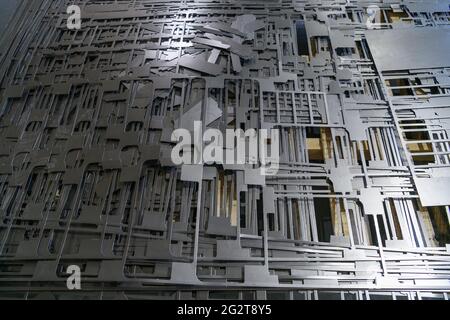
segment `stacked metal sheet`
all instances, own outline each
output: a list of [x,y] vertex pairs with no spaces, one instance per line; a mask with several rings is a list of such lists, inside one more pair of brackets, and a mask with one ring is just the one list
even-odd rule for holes
[[[68,28],[70,0],[24,0],[0,42],[0,298],[49,298],[260,299],[447,299],[450,292],[450,54],[450,10],[448,1],[257,0],[156,0],[74,1],[81,11],[81,28]],[[190,128],[197,119],[207,129],[276,129],[280,131],[279,171],[265,176],[254,166],[246,164],[174,164],[170,155],[175,143],[171,138],[174,129]],[[81,269],[81,290],[67,288],[71,265]]]

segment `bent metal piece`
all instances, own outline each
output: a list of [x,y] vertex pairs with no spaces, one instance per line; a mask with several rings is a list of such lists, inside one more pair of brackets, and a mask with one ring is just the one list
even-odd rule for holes
[[[81,10],[81,29],[67,29],[69,0],[24,0],[3,36],[0,48],[0,298],[60,298],[285,299],[447,299],[450,291],[450,139],[450,60],[448,52],[449,1],[374,1],[376,16],[368,16],[368,1],[267,0],[165,1],[154,0],[76,1]],[[275,175],[265,176],[252,166],[229,164],[175,166],[171,160],[172,132],[202,120],[206,129],[278,129],[280,133],[280,169]],[[67,269],[80,266],[82,290],[69,291],[66,287]]]

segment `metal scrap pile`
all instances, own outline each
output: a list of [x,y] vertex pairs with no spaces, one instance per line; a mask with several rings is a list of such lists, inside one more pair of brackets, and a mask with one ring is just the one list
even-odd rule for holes
[[[449,1],[371,1],[379,7],[373,24],[365,1],[270,0],[266,1],[198,0],[162,1],[153,0],[77,1],[82,13],[81,30],[68,30],[66,26],[68,0],[26,0],[1,41],[0,55],[0,297],[39,298],[197,298],[372,299],[376,298],[447,299],[450,288],[450,192],[450,110]],[[220,129],[280,129],[280,169],[276,175],[264,176],[251,165],[173,165],[171,133],[178,128],[191,129],[195,120],[202,120],[205,127]],[[65,288],[69,265],[81,265],[83,290],[70,292]]]

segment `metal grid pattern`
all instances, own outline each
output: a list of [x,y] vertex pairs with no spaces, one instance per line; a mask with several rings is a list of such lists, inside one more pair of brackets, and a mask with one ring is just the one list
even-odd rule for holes
[[[266,1],[200,0],[160,1],[155,0],[77,1],[82,13],[82,29],[68,31],[66,8],[74,1],[23,1],[0,45],[0,298],[32,298],[287,299],[447,299],[450,291],[450,194],[446,189],[450,184],[450,58],[438,54],[446,48],[445,28],[450,24],[449,2],[270,0]],[[249,165],[174,165],[170,159],[172,130],[191,125],[193,120],[202,120],[208,128],[226,129],[275,128],[280,130],[280,171],[267,177]],[[416,32],[424,32],[444,48],[430,51],[416,42],[409,57],[393,40],[399,28],[412,43]],[[81,265],[83,291],[65,289],[68,265]],[[377,4],[379,23],[369,29],[367,7]]]

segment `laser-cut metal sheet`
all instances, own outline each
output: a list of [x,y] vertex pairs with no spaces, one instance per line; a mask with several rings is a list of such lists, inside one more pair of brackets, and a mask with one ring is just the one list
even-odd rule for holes
[[[80,30],[67,29],[67,0],[23,1],[0,44],[0,298],[183,299],[374,299],[447,299],[450,291],[450,201],[447,190],[450,168],[450,102],[448,46],[449,7],[442,1],[354,1],[273,0],[163,1],[155,0],[77,1],[82,17]],[[254,164],[173,164],[173,131],[182,128],[193,131],[198,120],[205,129],[279,129],[279,172],[265,176]],[[82,291],[70,291],[66,288],[67,268],[77,264],[82,270]],[[367,6],[378,5],[377,18],[370,24]],[[183,154],[199,154],[190,143],[183,147]]]
[[450,59],[447,53],[450,49],[450,30],[443,28],[406,28],[404,29],[380,30],[371,31],[366,33],[367,40],[378,69],[381,71],[418,69],[441,68],[450,66]]

